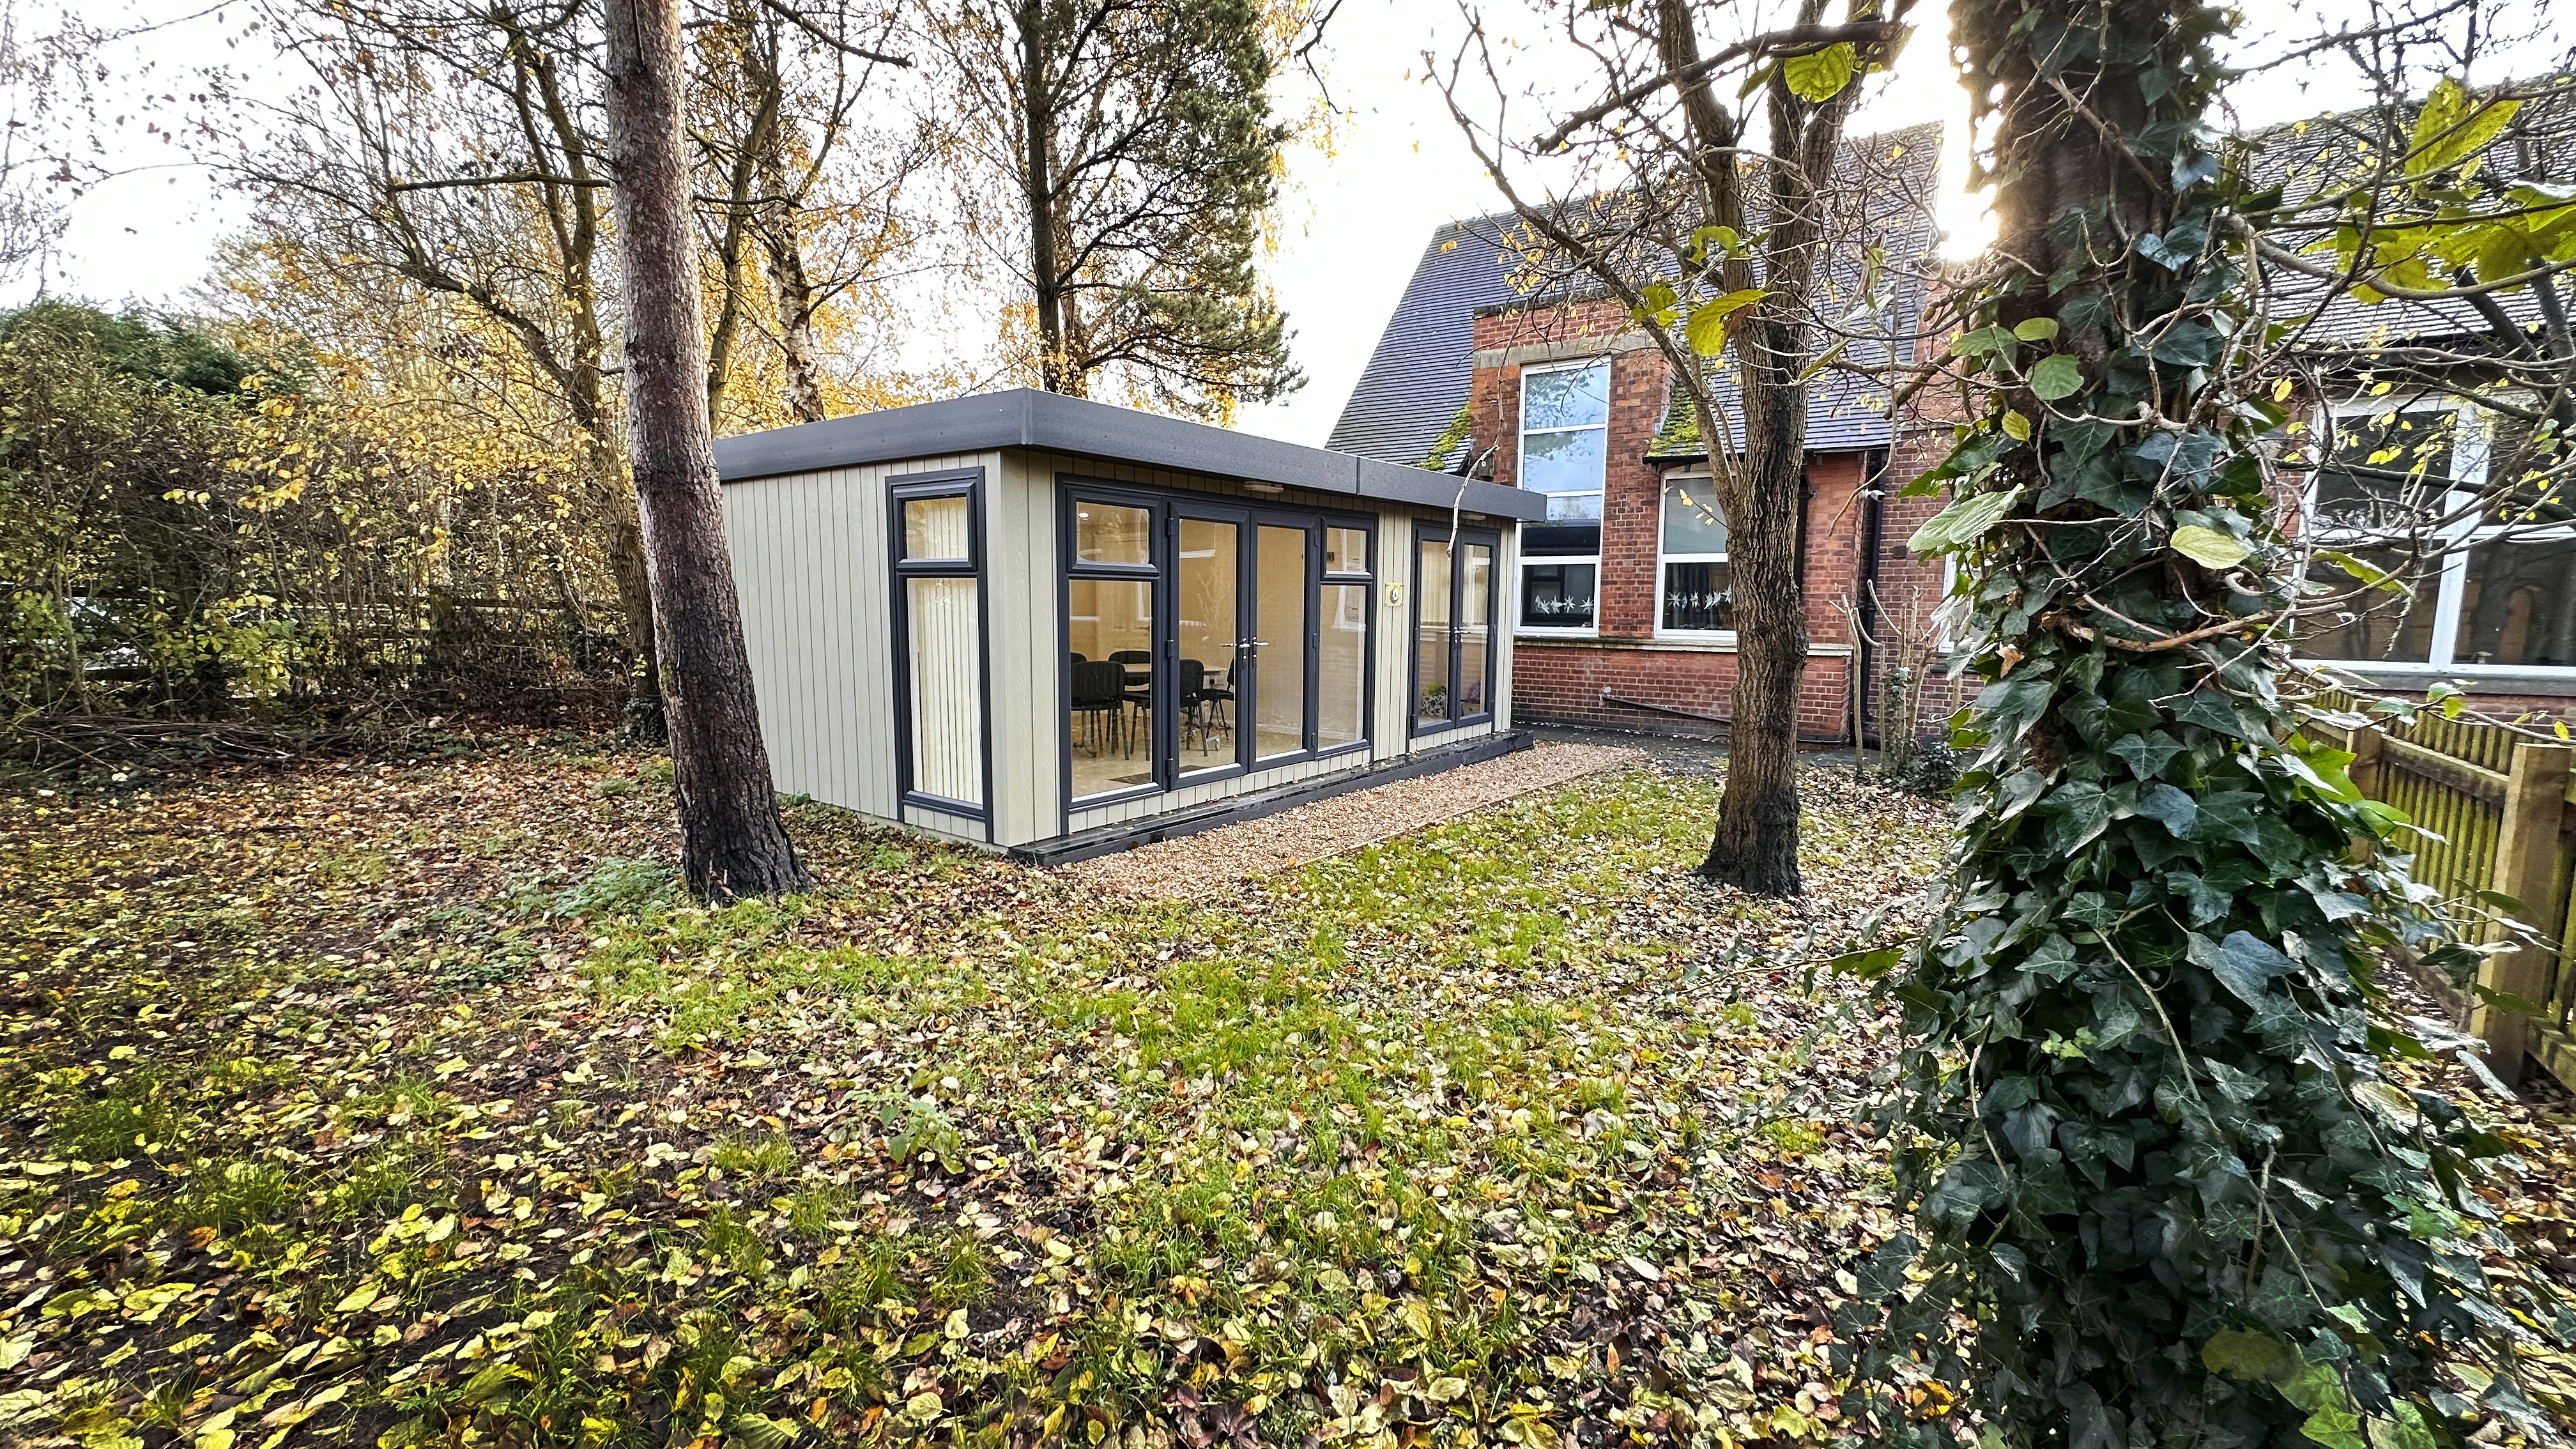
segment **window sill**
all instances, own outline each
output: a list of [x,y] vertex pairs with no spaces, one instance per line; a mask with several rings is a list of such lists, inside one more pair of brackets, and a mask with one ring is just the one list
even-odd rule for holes
[[[1644,638],[1571,634],[1518,630],[1512,636],[1516,645],[1535,647],[1573,647],[1675,653],[1736,653],[1741,651],[1736,635],[1658,635]],[[1842,658],[1851,655],[1850,646],[1836,643],[1810,643],[1806,653],[1808,658]]]
[[2471,687],[2472,703],[2479,692],[2491,694],[2524,693],[2549,696],[2576,696],[2576,666],[2542,666],[2475,664],[2432,665],[2418,662],[2302,660],[2296,662],[2330,671],[2380,689],[2418,689],[2438,682],[2456,682]]

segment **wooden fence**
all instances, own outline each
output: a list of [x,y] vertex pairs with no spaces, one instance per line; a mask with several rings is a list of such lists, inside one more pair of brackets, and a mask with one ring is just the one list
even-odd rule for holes
[[[2468,1029],[2489,1043],[2488,1061],[2507,1082],[2517,1081],[2528,1057],[2565,1085],[2576,1086],[2576,969],[2576,913],[2570,910],[2571,871],[2576,871],[2576,782],[2570,782],[2576,746],[2514,726],[2425,715],[2414,722],[2351,730],[2310,726],[2356,755],[2350,776],[2365,795],[2401,810],[2425,834],[2415,841],[2415,878],[2458,900],[2489,890],[2522,903],[2521,918],[2541,928],[2544,943],[2490,955],[2480,970],[2479,984],[2541,1007],[2536,1016],[2460,1001]],[[2346,693],[2328,692],[2314,701],[2323,708],[2357,712],[2360,702]]]

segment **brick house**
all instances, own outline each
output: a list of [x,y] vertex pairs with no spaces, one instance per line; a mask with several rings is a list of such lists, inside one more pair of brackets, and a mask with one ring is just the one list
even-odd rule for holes
[[[1522,718],[1676,734],[1723,730],[1737,666],[1723,527],[1706,492],[1709,452],[1668,362],[1614,297],[1561,290],[1530,295],[1501,236],[1515,221],[1508,213],[1444,227],[1437,231],[1329,439],[1330,448],[1548,492],[1549,518],[1522,526],[1519,576],[1512,581],[1504,615],[1515,631],[1515,712]],[[1907,557],[1902,544],[1940,501],[1888,496],[1947,454],[1949,425],[1890,417],[1886,378],[1831,370],[1811,383],[1800,558],[1810,640],[1798,714],[1801,742],[1822,747],[1878,735],[1876,688],[1854,690],[1875,668],[1867,641],[1856,637],[1843,607],[1860,607],[1868,635],[1885,639],[1895,611],[1925,618],[1943,590],[1942,566]],[[1856,294],[1865,246],[1881,247],[1893,286],[1879,339],[1854,341],[1844,355],[1858,365],[1907,361],[1935,239],[1929,203],[1937,172],[1938,126],[1849,141],[1845,163],[1871,176],[1862,222],[1837,244],[1827,273]]]
[[[2534,377],[2552,377],[2559,364],[2520,365],[2498,322],[2544,338],[2556,326],[2532,288],[2507,291],[2488,316],[2456,300],[2319,298],[2307,280],[2287,275],[2275,281],[2287,312],[2317,311],[2301,341],[2306,365],[2288,452],[2298,466],[2284,475],[2285,508],[2316,543],[2373,561],[2410,584],[2410,592],[2359,599],[2346,617],[2303,622],[2298,653],[2369,690],[2418,698],[2435,682],[2457,685],[2481,713],[2576,720],[2576,513],[2557,474],[2565,459],[2530,453],[2530,425],[2487,403],[2498,396],[2532,404]],[[2478,160],[2487,183],[2528,182],[2561,188],[2576,182],[2576,75],[2543,83]],[[2365,172],[2388,118],[2364,111],[2323,117],[2261,134],[2257,175],[2301,198],[2331,178]],[[2491,493],[2509,466],[2535,469],[2504,507]],[[2338,593],[2351,593],[2353,578],[2321,558],[2310,576]],[[2427,536],[2424,518],[2447,513]]]

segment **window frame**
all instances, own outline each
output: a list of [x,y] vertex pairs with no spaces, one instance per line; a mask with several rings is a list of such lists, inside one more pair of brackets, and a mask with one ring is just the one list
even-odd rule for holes
[[[1417,521],[1411,532],[1407,570],[1413,601],[1408,636],[1405,706],[1409,739],[1492,723],[1496,719],[1495,696],[1503,633],[1496,622],[1503,589],[1501,577],[1505,555],[1500,530]],[[1425,724],[1419,710],[1423,545],[1453,542],[1460,545],[1484,544],[1492,551],[1486,588],[1487,647],[1485,653],[1480,712],[1464,716],[1454,713],[1463,691],[1459,622],[1466,596],[1465,571],[1453,563],[1450,572],[1447,692],[1451,714],[1443,721]]]
[[1731,563],[1731,551],[1668,553],[1665,548],[1666,534],[1664,512],[1672,485],[1689,482],[1713,486],[1711,473],[1680,470],[1658,475],[1655,533],[1657,561],[1654,576],[1653,611],[1653,637],[1728,645],[1738,644],[1739,632],[1734,629],[1693,629],[1666,627],[1667,568],[1674,563]]
[[[1076,579],[1146,583],[1150,589],[1149,646],[1158,658],[1169,652],[1165,642],[1175,633],[1170,511],[1162,496],[1113,480],[1059,474],[1057,599],[1053,631],[1058,687],[1055,729],[1059,755],[1061,807],[1067,816],[1166,793],[1176,786],[1164,768],[1162,737],[1168,711],[1156,709],[1149,764],[1152,777],[1147,783],[1087,795],[1075,794],[1070,706],[1072,695],[1069,639],[1071,586]],[[1114,507],[1143,509],[1146,513],[1147,563],[1083,561],[1078,556],[1078,510],[1083,502],[1097,502]],[[1157,668],[1154,677],[1167,680],[1170,671]]]
[[[1600,522],[1592,526],[1592,551],[1587,554],[1533,554],[1530,550],[1530,523],[1523,521],[1512,526],[1512,635],[1534,639],[1597,639],[1602,631],[1602,548],[1600,544]],[[1585,565],[1592,568],[1592,620],[1587,624],[1531,624],[1522,617],[1522,608],[1530,597],[1530,571],[1535,567],[1558,567],[1562,565]],[[1544,529],[1552,523],[1539,523]]]
[[[1058,685],[1059,806],[1062,820],[1101,808],[1315,761],[1375,750],[1378,617],[1374,580],[1383,569],[1379,516],[1350,509],[1257,501],[1226,494],[1164,487],[1059,472],[1056,613],[1053,627]],[[1298,528],[1306,534],[1303,736],[1306,746],[1295,752],[1259,757],[1246,744],[1232,763],[1184,769],[1179,762],[1174,711],[1166,706],[1180,662],[1178,635],[1179,521],[1185,515],[1238,524],[1243,559],[1257,558],[1259,526]],[[1089,795],[1074,795],[1070,720],[1064,708],[1071,696],[1068,624],[1071,583],[1078,578],[1149,583],[1153,589],[1152,649],[1157,659],[1150,783]],[[1322,588],[1328,584],[1360,584],[1366,601],[1359,739],[1325,749],[1320,747]],[[1075,557],[1077,510],[1085,501],[1147,510],[1148,564],[1086,562]],[[1324,570],[1327,528],[1359,531],[1371,568],[1366,572]],[[1250,579],[1238,563],[1239,628],[1250,638]]]
[[[889,477],[886,488],[891,591],[890,607],[897,811],[911,806],[982,823],[988,844],[994,837],[994,723],[992,711],[990,588],[985,569],[985,471],[981,466]],[[968,578],[976,585],[976,678],[980,692],[978,741],[982,802],[972,803],[917,789],[913,776],[913,710],[909,581],[925,578]],[[967,556],[962,559],[911,559],[905,556],[905,507],[910,501],[962,497],[967,504]]]
[[[1558,362],[1523,364],[1519,369],[1514,464],[1515,484],[1549,499],[1592,497],[1599,501],[1590,518],[1559,520],[1551,514],[1546,522],[1603,522],[1606,511],[1606,482],[1609,457],[1607,444],[1611,406],[1611,389],[1615,374],[1613,354],[1592,357]],[[1602,474],[1593,489],[1560,493],[1528,487],[1528,439],[1534,434],[1560,434],[1598,430],[1603,438]],[[1596,367],[1604,372],[1604,410],[1602,423],[1540,428],[1529,428],[1528,390],[1531,377],[1558,373],[1589,371]]]
[[[2576,540],[2576,525],[2529,526],[2495,523],[2474,514],[2455,520],[2429,540],[2428,553],[2438,549],[2426,659],[2359,659],[2306,654],[2293,643],[2294,659],[2352,673],[2415,671],[2473,677],[2544,674],[2576,680],[2576,665],[2485,663],[2458,659],[2459,636],[2474,548],[2495,541],[2539,542]],[[2330,465],[2340,420],[2394,413],[2452,412],[2456,428],[2451,478],[2443,506],[2448,511],[2463,509],[2486,489],[2493,444],[2492,414],[2473,399],[2439,397],[2392,405],[2385,398],[2349,397],[2318,407],[2310,420],[2320,442],[2301,490],[2302,544],[2309,559],[2320,546],[2348,551],[2382,545],[2395,535],[2356,526],[2328,526],[2317,521],[2321,477]]]

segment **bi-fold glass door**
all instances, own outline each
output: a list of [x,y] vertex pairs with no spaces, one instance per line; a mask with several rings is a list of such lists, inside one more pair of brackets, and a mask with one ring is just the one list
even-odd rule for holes
[[1082,805],[1209,780],[1367,744],[1370,529],[1364,519],[1245,506],[1203,498],[1100,490],[1067,485],[1066,621],[1068,801]]

